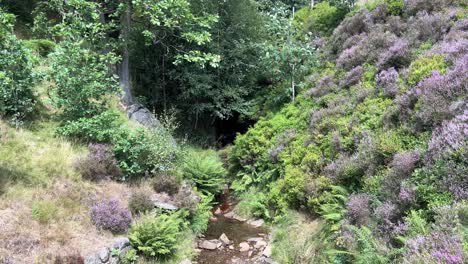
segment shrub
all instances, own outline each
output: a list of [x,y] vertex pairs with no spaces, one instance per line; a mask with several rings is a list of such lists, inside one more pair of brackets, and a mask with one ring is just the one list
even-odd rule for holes
[[111,147],[106,145],[100,144],[91,144],[87,147],[89,148],[89,152],[87,156],[83,158],[78,159],[75,164],[75,167],[80,173],[84,179],[95,181],[106,180],[114,178],[115,179],[121,179],[122,173],[118,166]]
[[33,203],[32,208],[32,215],[33,219],[37,220],[39,223],[44,224],[50,223],[53,220],[58,217],[58,209],[54,202],[47,201],[38,201]]
[[72,254],[63,256],[57,256],[55,259],[54,264],[84,264],[85,262],[84,258],[78,253],[74,253],[76,254]]
[[25,46],[32,50],[39,55],[43,57],[47,57],[47,55],[53,52],[56,44],[52,41],[45,39],[31,39],[33,40],[28,40],[24,42]]
[[6,13],[0,8],[0,117],[6,117],[10,118],[14,121],[20,121],[25,118],[33,112],[36,99],[32,89],[35,79],[33,73],[33,60],[21,41],[18,40],[12,32],[15,19],[13,15]]
[[393,67],[389,69],[381,71],[376,77],[376,82],[378,86],[382,88],[383,92],[384,95],[388,97],[393,98],[398,94],[399,88],[397,83],[399,78],[399,74]]
[[202,195],[201,200],[196,207],[193,214],[191,221],[191,230],[197,234],[201,234],[204,233],[208,229],[208,225],[210,217],[212,217],[212,214],[211,210],[213,206],[213,204],[214,196],[210,195]]
[[351,71],[350,70],[340,84],[341,87],[345,88],[350,87],[354,85],[359,83],[364,72],[364,68],[361,66],[356,66],[358,67],[354,67]]
[[267,204],[268,204],[268,197],[257,189],[255,188],[250,188],[247,192],[243,193],[239,203],[236,206],[235,211],[240,215],[246,218],[258,218],[269,219],[270,215]]
[[180,182],[176,176],[172,175],[162,174],[163,175],[158,175],[153,178],[152,180],[152,184],[153,190],[159,193],[165,192],[166,193],[170,195],[175,195],[178,191],[180,186]]
[[429,77],[434,71],[438,71],[440,73],[445,73],[447,67],[444,60],[444,57],[440,55],[435,55],[431,57],[423,57],[416,60],[411,63],[409,71],[408,83],[412,86],[414,86],[419,83],[422,79]]
[[450,22],[449,18],[443,13],[430,14],[426,12],[421,12],[423,13],[418,14],[417,18],[412,18],[409,22],[409,29],[406,34],[407,38],[411,40],[411,43],[421,43],[430,41],[430,42],[434,43],[440,40],[444,34],[448,31]]
[[51,70],[49,76],[55,83],[51,90],[51,96],[53,104],[62,111],[63,117],[67,120],[74,120],[83,117],[91,117],[103,111],[106,103],[106,96],[119,90],[118,84],[114,76],[109,73],[108,64],[115,62],[115,58],[112,53],[100,54],[92,51],[83,47],[82,43],[78,42],[63,41],[50,56],[51,65],[50,66]]
[[391,47],[380,55],[377,64],[380,69],[382,69],[390,67],[394,67],[398,69],[402,68],[408,65],[411,61],[411,56],[410,47],[408,42],[404,40],[399,39],[395,41]]
[[430,12],[434,11],[441,10],[454,2],[453,0],[433,0],[429,1],[423,0],[405,0],[404,5],[404,9],[406,13],[411,14],[415,14],[419,12],[420,11],[426,11]]
[[137,252],[135,249],[131,249],[126,252],[126,254],[122,257],[120,257],[120,262],[121,260],[122,264],[133,264],[138,262],[139,256],[138,257]]
[[170,215],[161,214],[155,217],[153,216],[144,216],[139,223],[131,227],[129,234],[129,240],[133,247],[147,257],[165,258],[171,256],[176,250],[178,241],[178,237],[182,228],[183,221],[178,213]]
[[95,226],[99,229],[103,229],[108,230],[114,233],[122,233],[127,231],[129,227],[132,220],[131,214],[128,209],[123,207],[118,200],[111,199],[109,200],[103,200],[98,202],[92,207],[91,212],[91,219]]
[[148,192],[144,190],[138,190],[134,192],[133,192],[129,199],[129,208],[133,215],[136,215],[141,213],[145,213],[154,209],[155,206],[150,194],[146,193]]
[[314,8],[310,11],[310,15],[307,22],[307,26],[306,26],[308,30],[313,32],[317,35],[327,36],[331,34],[335,28],[344,17],[344,13],[336,7],[331,5],[327,2],[320,2],[314,6]]
[[369,206],[370,199],[369,195],[364,193],[358,194],[352,194],[346,203],[347,216],[349,217],[351,224],[359,226],[365,225],[369,223],[371,214]]
[[307,94],[318,97],[323,96],[336,90],[337,86],[334,81],[333,76],[327,75],[325,76],[319,80],[315,87],[308,91],[307,90]]
[[63,122],[57,130],[57,134],[67,137],[77,139],[84,142],[111,143],[112,141],[121,129],[123,123],[118,112],[112,111],[105,111],[105,112],[89,117],[83,117],[72,121],[70,120]]
[[429,143],[428,156],[429,158],[436,159],[440,158],[446,154],[455,153],[460,150],[466,149],[467,145],[468,129],[468,110],[465,110],[464,114],[460,115],[449,121],[445,121],[442,126],[437,128],[433,130],[433,135]]
[[222,162],[214,150],[202,151],[204,152],[196,151],[191,151],[188,155],[185,161],[183,168],[184,177],[194,182],[194,183],[201,191],[206,193],[215,194],[219,192],[223,187],[224,178],[227,173],[223,166]]
[[124,174],[124,180],[127,180],[159,173],[164,173],[172,170],[179,156],[179,150],[168,131],[164,127],[160,127],[149,131],[140,128],[135,130],[123,130],[115,139],[114,152],[120,167]]
[[395,16],[401,15],[402,11],[403,13],[404,3],[405,5],[404,0],[385,0],[385,4],[386,3],[388,7],[389,13]]

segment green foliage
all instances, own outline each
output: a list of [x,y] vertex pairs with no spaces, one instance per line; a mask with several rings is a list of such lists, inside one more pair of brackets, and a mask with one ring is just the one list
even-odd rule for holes
[[24,41],[24,45],[28,48],[35,52],[37,54],[43,57],[45,57],[54,51],[56,45],[54,42],[47,39],[30,39],[32,40],[28,40]]
[[57,47],[55,52],[50,55],[50,59],[51,63],[49,77],[56,84],[51,87],[50,95],[55,106],[61,110],[63,117],[67,120],[75,120],[82,117],[91,117],[104,111],[106,104],[106,99],[109,94],[116,93],[119,89],[115,76],[109,75],[108,64],[115,63],[115,58],[112,53],[102,54],[83,47],[83,42],[72,42],[64,41]]
[[212,210],[214,197],[213,195],[205,195],[201,194],[201,201],[197,206],[191,220],[191,226],[190,224],[192,231],[196,234],[201,234],[205,232],[208,228],[209,220],[212,215],[211,208]]
[[380,241],[379,241],[374,238],[372,230],[364,226],[361,227],[349,226],[348,227],[353,233],[355,237],[356,241],[356,245],[355,252],[352,253],[354,259],[353,263],[363,264],[372,263],[384,264],[385,263],[391,263],[387,253],[382,250]]
[[442,74],[446,73],[447,69],[447,65],[446,65],[444,57],[441,55],[434,55],[430,57],[423,57],[416,60],[411,63],[409,70],[408,85],[409,83],[412,87],[418,83],[422,80],[432,75],[433,71],[437,71]]
[[58,213],[58,209],[54,202],[48,201],[38,201],[33,203],[32,208],[32,217],[40,223],[43,224],[47,224],[49,223],[56,218],[57,218]]
[[345,13],[341,10],[325,1],[324,1],[315,5],[313,9],[310,11],[310,15],[306,23],[306,27],[307,31],[313,32],[318,36],[327,36],[331,34],[336,26],[337,26],[344,17]]
[[131,227],[129,234],[129,239],[131,244],[137,251],[142,253],[145,257],[166,258],[174,254],[177,246],[179,236],[183,226],[183,221],[181,218],[180,214],[176,213],[177,214],[167,215],[163,214],[156,216],[147,215],[142,217],[141,221],[137,224]]
[[386,5],[387,4],[389,12],[393,15],[396,16],[401,15],[404,7],[404,0],[385,0]]
[[236,206],[235,211],[240,215],[246,218],[260,218],[267,219],[271,218],[269,211],[268,204],[268,197],[262,192],[255,188],[250,188],[250,190],[242,194],[240,198],[240,202]]
[[317,211],[322,218],[329,222],[328,229],[324,229],[324,236],[328,237],[338,231],[341,226],[341,222],[344,218],[346,213],[345,205],[348,195],[348,191],[344,188],[340,186],[332,186],[330,192],[324,192],[320,199],[320,206]]
[[15,19],[13,15],[6,13],[0,8],[0,116],[10,118],[14,121],[20,121],[32,113],[34,109],[35,101],[36,100],[32,89],[35,80],[33,72],[33,68],[34,64],[31,55],[25,47],[22,41],[18,40],[12,32]]
[[133,264],[138,262],[139,257],[136,250],[134,249],[129,249],[124,256],[120,258],[120,261],[122,261],[122,264]]
[[208,194],[216,194],[222,190],[225,177],[227,173],[222,162],[216,152],[212,150],[202,151],[191,150],[187,155],[183,167],[183,172],[184,178],[193,182],[201,192]]
[[147,130],[140,128],[131,130],[129,129],[123,129],[114,137],[114,153],[120,167],[124,174],[124,180],[141,177],[154,174],[160,172],[168,172],[174,167],[179,155],[179,150],[173,139],[167,130],[162,127],[151,130]]

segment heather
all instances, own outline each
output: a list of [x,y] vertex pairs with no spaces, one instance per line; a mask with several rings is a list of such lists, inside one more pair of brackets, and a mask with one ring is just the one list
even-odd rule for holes
[[129,210],[121,205],[119,201],[114,199],[99,201],[91,208],[91,219],[94,225],[99,229],[108,230],[112,232],[119,233],[127,231],[130,225],[132,218],[132,216]]

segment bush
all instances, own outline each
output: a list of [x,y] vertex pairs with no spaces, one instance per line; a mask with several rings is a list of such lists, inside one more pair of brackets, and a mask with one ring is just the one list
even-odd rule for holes
[[332,6],[327,2],[320,2],[314,6],[314,8],[310,11],[310,15],[306,23],[306,27],[308,31],[312,31],[318,36],[327,36],[331,34],[335,28],[344,17],[345,13],[341,10],[334,6]]
[[118,166],[111,147],[106,145],[100,144],[91,144],[87,147],[89,148],[89,152],[87,156],[83,158],[78,159],[75,164],[75,167],[84,179],[95,181],[105,180],[112,179],[120,179],[122,176],[122,172]]
[[212,215],[211,208],[212,210],[213,204],[214,196],[210,195],[202,195],[201,198],[201,202],[197,205],[192,217],[191,222],[191,228],[193,232],[197,234],[201,234],[205,232],[208,228],[209,220]]
[[399,16],[403,12],[404,4],[404,0],[385,0],[385,4],[386,3],[390,14],[394,15],[395,16]]
[[369,223],[371,214],[370,209],[370,199],[369,195],[364,193],[356,194],[351,195],[346,203],[347,216],[349,217],[350,222],[354,225],[361,226],[365,225]]
[[55,85],[51,89],[51,98],[54,105],[62,111],[63,117],[67,120],[75,120],[82,117],[91,117],[102,112],[105,108],[106,102],[106,96],[119,91],[119,87],[116,78],[109,73],[108,65],[116,61],[111,52],[104,55],[97,53],[83,47],[82,43],[78,42],[63,41],[50,56],[51,65],[50,66],[51,70],[49,74],[50,79],[54,81]]
[[129,238],[130,242],[135,249],[140,252],[146,257],[166,258],[174,254],[176,250],[178,241],[178,237],[182,228],[183,221],[178,213],[170,215],[161,214],[163,215],[153,216],[144,216],[139,223],[131,227],[129,234]]
[[124,174],[124,180],[134,179],[140,177],[148,176],[160,173],[164,173],[172,170],[179,156],[179,150],[173,139],[166,129],[161,127],[148,131],[140,128],[135,130],[122,130],[115,138],[114,152],[120,167]]
[[33,40],[29,40],[25,41],[25,46],[32,50],[39,55],[43,57],[47,57],[47,55],[53,52],[56,44],[52,41],[45,39],[31,39]]
[[21,41],[16,38],[12,33],[15,20],[14,16],[6,13],[0,7],[0,117],[6,117],[10,118],[14,121],[20,121],[25,118],[33,112],[36,99],[32,90],[35,79],[33,73],[33,60]]
[[184,163],[183,170],[184,178],[192,181],[197,187],[201,191],[205,193],[211,194],[215,194],[222,190],[225,177],[227,173],[224,167],[222,162],[214,150],[202,151],[204,152],[196,151],[192,151],[188,154]]
[[67,137],[77,139],[84,142],[111,143],[121,129],[123,122],[118,112],[113,111],[105,111],[105,112],[89,117],[85,117],[70,121],[63,122],[57,130],[57,134]]
[[58,217],[58,209],[55,203],[48,201],[36,201],[32,206],[32,215],[33,219],[37,220],[39,223],[44,224],[50,223],[53,220]]
[[357,66],[349,71],[345,77],[340,84],[341,87],[346,88],[347,88],[359,83],[364,72],[364,68],[361,66]]
[[129,208],[133,215],[142,214],[140,213],[145,213],[154,209],[155,206],[153,201],[151,198],[150,194],[146,193],[148,192],[144,190],[137,190],[131,194],[128,204],[129,204]]
[[384,70],[377,75],[376,78],[376,82],[378,86],[382,88],[383,92],[384,95],[388,97],[393,98],[396,96],[399,91],[398,83],[399,75],[397,71],[393,68],[391,68],[387,70]]
[[180,186],[180,182],[178,178],[177,177],[173,175],[162,174],[160,175],[156,175],[152,180],[152,184],[153,190],[159,193],[165,192],[166,193],[170,195],[175,195],[178,191]]
[[122,207],[118,200],[110,199],[112,200],[103,200],[98,202],[92,207],[91,212],[91,219],[94,225],[99,229],[109,230],[114,233],[123,233],[127,231],[130,225],[132,218],[130,211],[126,208]]
[[380,69],[382,69],[390,67],[394,67],[398,69],[406,67],[411,61],[411,56],[410,47],[408,42],[404,40],[398,39],[388,50],[383,52],[380,56],[377,64]]
[[74,253],[76,254],[72,254],[63,256],[57,256],[55,259],[54,264],[84,264],[85,262],[84,258],[78,253]]
[[240,202],[236,205],[235,210],[238,214],[246,218],[259,218],[268,219],[271,217],[269,211],[267,204],[268,204],[268,197],[262,192],[255,188],[251,188],[249,191],[244,193],[241,197]]

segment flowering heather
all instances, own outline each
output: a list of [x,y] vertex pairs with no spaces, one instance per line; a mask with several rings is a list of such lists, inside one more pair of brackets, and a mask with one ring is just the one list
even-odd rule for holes
[[424,11],[420,13],[414,18],[410,19],[410,29],[407,33],[408,39],[412,39],[416,43],[420,43],[428,41],[436,42],[440,40],[443,36],[448,31],[450,22],[447,18],[445,14],[441,13],[430,14]]
[[452,234],[445,232],[439,232],[435,231],[427,235],[419,235],[406,241],[405,246],[407,250],[403,257],[404,258],[403,263],[433,263],[460,264],[464,263],[465,258],[463,250],[463,240],[461,236]]
[[463,55],[468,53],[468,39],[462,38],[464,39],[459,39],[451,41],[445,41],[441,43],[434,48],[432,52],[436,53],[443,54],[448,61],[454,62]]
[[401,186],[400,189],[399,196],[399,200],[404,203],[411,203],[415,201],[416,197],[415,191],[411,188],[405,186]]
[[395,204],[391,202],[387,201],[382,204],[376,208],[374,213],[378,220],[383,224],[390,224],[395,222],[400,216],[400,212],[396,204]]
[[309,95],[319,97],[327,94],[336,90],[337,86],[334,81],[333,76],[327,75],[322,78],[318,82],[315,87],[307,92]]
[[444,154],[456,151],[467,147],[468,129],[468,108],[464,113],[460,115],[449,121],[444,121],[441,127],[436,128],[433,132],[432,137],[429,143],[428,148],[428,156],[434,160],[442,157]]
[[441,10],[454,2],[454,0],[429,0],[431,1],[423,0],[405,0],[404,2],[404,6],[405,12],[411,14],[415,14],[420,11],[427,11],[429,12]]
[[411,60],[411,55],[409,43],[406,40],[398,39],[389,49],[383,52],[380,56],[377,64],[380,69],[391,67],[400,68],[408,66]]
[[398,72],[392,67],[391,69],[381,71],[376,77],[376,81],[377,85],[383,89],[383,92],[385,96],[393,98],[397,95],[399,89],[397,83],[399,76]]
[[401,176],[405,177],[409,177],[411,173],[414,169],[416,165],[420,158],[420,153],[417,149],[413,151],[409,151],[396,154],[395,154],[391,163],[391,167],[393,172]]
[[344,88],[350,87],[354,85],[359,83],[361,79],[364,69],[362,66],[359,66],[355,67],[350,71],[348,73],[339,85]]
[[130,225],[132,218],[130,211],[126,208],[122,207],[118,200],[110,199],[112,200],[103,200],[98,202],[92,207],[91,212],[91,218],[93,223],[97,228],[101,229],[108,230],[114,233],[122,233],[127,231]]
[[369,17],[369,11],[365,9],[357,12],[354,16],[346,17],[338,27],[334,31],[332,37],[333,41],[331,41],[332,49],[338,53],[344,50],[342,45],[346,40],[352,36],[361,34],[368,31],[371,25],[367,24],[369,20],[366,18]]
[[349,198],[346,204],[347,215],[350,220],[352,224],[359,226],[367,224],[369,222],[371,213],[370,211],[369,204],[370,198],[368,194],[362,193],[357,194],[352,194]]

